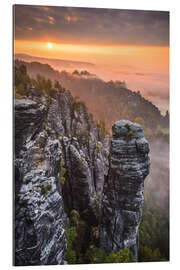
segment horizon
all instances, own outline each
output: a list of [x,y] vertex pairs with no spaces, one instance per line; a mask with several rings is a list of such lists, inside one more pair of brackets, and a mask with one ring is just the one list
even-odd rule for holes
[[97,76],[106,81],[111,80],[118,80],[125,81],[128,88],[134,91],[140,90],[141,94],[152,102],[160,109],[163,115],[169,108],[169,12],[161,11],[149,11],[129,10],[62,7],[40,6],[14,5],[14,20],[15,24],[14,39],[14,53],[21,53],[39,57],[91,63],[96,66],[92,68],[88,68],[88,71],[96,73]]

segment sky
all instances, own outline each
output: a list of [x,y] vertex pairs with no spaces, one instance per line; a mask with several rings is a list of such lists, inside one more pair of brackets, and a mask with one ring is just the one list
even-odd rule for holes
[[154,104],[158,106],[163,114],[168,109],[169,103],[169,12],[162,11],[151,11],[129,10],[62,7],[38,6],[16,5],[14,9],[14,25],[15,53],[26,53],[31,55],[49,58],[58,58],[63,59],[89,62],[95,64],[94,72],[100,77],[105,80],[125,80],[128,87],[132,90],[139,90],[143,96],[151,100]]

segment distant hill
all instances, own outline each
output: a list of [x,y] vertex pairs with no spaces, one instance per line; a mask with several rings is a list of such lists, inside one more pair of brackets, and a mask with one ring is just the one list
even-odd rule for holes
[[[159,129],[168,129],[169,121],[169,115],[167,112],[166,116],[162,116],[160,110],[153,104],[142,96],[141,95],[140,91],[134,92],[129,89],[127,89],[125,83],[120,81],[112,81],[106,82],[96,77],[77,75],[64,71],[59,72],[53,69],[50,65],[33,62],[29,63],[16,60],[16,65],[25,64],[29,75],[34,79],[39,74],[47,78],[49,78],[53,81],[58,80],[62,86],[69,90],[73,96],[82,100],[85,102],[89,110],[97,121],[104,120],[107,128],[110,132],[113,123],[118,120],[125,119],[132,121],[139,122],[144,128],[147,135],[151,135],[152,131],[154,133]],[[80,73],[84,75],[84,72]]]
[[15,59],[17,59],[29,62],[35,62],[33,61],[39,62],[44,64],[48,64],[58,69],[69,68],[86,68],[93,67],[94,65],[94,64],[86,62],[79,61],[67,60],[60,59],[46,58],[33,56],[26,54],[15,54]]

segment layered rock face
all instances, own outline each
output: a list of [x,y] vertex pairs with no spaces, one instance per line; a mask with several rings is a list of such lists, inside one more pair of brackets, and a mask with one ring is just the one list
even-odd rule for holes
[[109,254],[112,250],[116,252],[120,249],[127,247],[133,252],[136,260],[138,256],[138,228],[141,220],[142,202],[143,204],[144,180],[149,172],[149,159],[148,155],[149,151],[149,147],[148,143],[144,137],[143,131],[140,125],[129,121],[123,120],[116,122],[112,128],[112,137],[110,153],[110,163],[108,176],[104,186],[104,195],[102,205],[102,216],[100,234],[100,244]]
[[64,210],[63,205],[62,195],[57,189],[56,181],[57,171],[59,172],[59,165],[62,154],[59,141],[55,139],[43,129],[43,125],[46,114],[45,105],[28,99],[16,100],[15,105],[15,155],[15,233],[15,265],[33,265],[56,264],[62,264],[64,259],[64,252],[66,244],[62,218]]
[[54,89],[52,97],[44,95],[40,97],[34,94],[15,101],[15,155],[14,159],[15,187],[15,265],[31,265],[64,264],[65,260],[66,239],[64,231],[68,225],[68,217],[73,209],[78,211],[81,219],[85,221],[89,228],[95,225],[100,231],[100,247],[104,249],[109,253],[129,246],[137,260],[138,240],[138,228],[141,218],[141,208],[143,201],[144,180],[149,171],[149,160],[148,156],[149,148],[140,125],[125,121],[116,122],[113,127],[113,136],[110,148],[110,136],[103,134],[103,130],[94,123],[92,116],[82,102],[74,100],[68,91]]
[[67,215],[74,209],[78,211],[81,217],[90,225],[97,225],[99,221],[99,211],[104,183],[104,179],[108,171],[108,153],[109,141],[108,137],[104,139],[101,135],[101,131],[93,121],[92,117],[88,112],[84,105],[73,100],[69,92],[61,92],[57,90],[53,98],[32,96],[23,99],[15,100],[15,160],[14,158],[15,185],[15,265],[24,265],[64,264],[64,259],[66,244],[64,229],[68,221]]

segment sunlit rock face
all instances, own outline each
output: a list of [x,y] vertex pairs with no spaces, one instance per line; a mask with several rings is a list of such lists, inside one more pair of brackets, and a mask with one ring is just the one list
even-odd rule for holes
[[148,155],[149,151],[149,146],[147,141],[144,137],[143,131],[140,125],[126,120],[122,120],[115,123],[112,128],[112,137],[109,161],[110,160],[108,176],[104,186],[104,193],[102,205],[102,216],[100,234],[100,244],[109,254],[112,250],[116,252],[120,249],[127,247],[132,250],[137,261],[138,255],[138,229],[141,219],[142,206],[144,197],[143,195],[144,189],[144,181],[149,172],[149,168],[150,164]]

